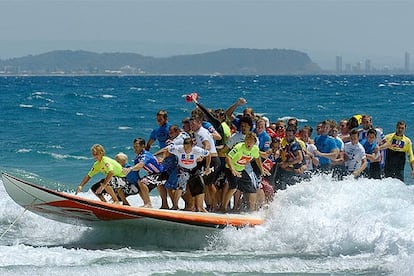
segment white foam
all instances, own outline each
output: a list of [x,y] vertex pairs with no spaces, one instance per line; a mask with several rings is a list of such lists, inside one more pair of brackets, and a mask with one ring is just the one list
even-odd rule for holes
[[[197,237],[187,233],[183,235],[178,229],[174,232],[157,232],[158,237],[153,237],[156,233],[141,232],[137,229],[124,228],[92,229],[54,222],[28,212],[11,229],[0,242],[0,267],[12,267],[12,272],[30,275],[30,267],[36,275],[53,271],[67,272],[71,271],[84,273],[86,265],[91,273],[105,273],[105,269],[114,269],[121,274],[173,273],[179,271],[188,271],[204,273],[278,273],[307,273],[311,271],[316,273],[355,272],[385,272],[396,275],[411,275],[414,269],[414,186],[408,186],[395,179],[374,180],[362,179],[347,179],[338,183],[327,176],[320,176],[278,192],[267,210],[262,210],[267,221],[259,227],[239,229],[227,228],[215,235],[207,237],[208,243],[204,249],[186,251],[142,250],[138,248],[129,248],[127,240],[144,238],[149,245],[159,238],[167,237],[166,242],[185,243],[194,246]],[[2,232],[21,213],[22,208],[13,203],[0,184],[0,214]],[[133,206],[143,204],[139,196],[133,196],[129,198]],[[151,198],[156,209],[160,204],[159,197],[153,193]],[[90,198],[96,198],[89,190],[80,195]],[[118,241],[111,247],[111,241]]]

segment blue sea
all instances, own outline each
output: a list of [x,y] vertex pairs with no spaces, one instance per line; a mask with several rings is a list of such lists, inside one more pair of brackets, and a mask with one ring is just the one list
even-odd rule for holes
[[[210,234],[190,233],[178,229],[148,233],[124,226],[90,228],[54,222],[25,211],[9,198],[0,180],[0,275],[260,275],[414,275],[414,183],[407,163],[404,183],[394,179],[372,180],[365,179],[334,181],[328,176],[316,176],[309,182],[300,183],[276,194],[268,209],[261,212],[267,221],[259,227],[238,230],[229,228]],[[0,170],[13,174],[53,189],[73,193],[93,162],[89,148],[96,143],[103,144],[110,157],[121,151],[133,158],[132,141],[137,137],[148,139],[151,130],[156,126],[155,114],[161,109],[167,110],[170,122],[179,124],[194,107],[194,103],[187,103],[183,97],[197,90],[201,104],[211,108],[227,108],[241,96],[247,100],[246,106],[274,121],[281,118],[298,117],[300,126],[307,125],[313,126],[325,119],[341,120],[356,114],[372,114],[374,125],[383,128],[385,134],[394,132],[396,121],[403,120],[407,122],[407,136],[414,139],[414,76],[404,75],[364,76],[136,76],[0,77]],[[93,180],[82,193],[85,197],[93,197],[88,189]],[[154,192],[151,196],[157,205],[160,201]],[[143,203],[136,197],[130,201],[138,205]]]

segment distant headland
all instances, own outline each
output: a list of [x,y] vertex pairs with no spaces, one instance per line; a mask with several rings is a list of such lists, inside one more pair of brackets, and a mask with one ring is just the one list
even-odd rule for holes
[[299,51],[286,49],[260,49],[230,48],[206,53],[186,55],[182,55],[160,58],[131,53],[98,53],[86,51],[58,50],[36,55],[30,55],[22,57],[0,60],[0,75],[299,75],[318,74],[324,72],[307,54]]

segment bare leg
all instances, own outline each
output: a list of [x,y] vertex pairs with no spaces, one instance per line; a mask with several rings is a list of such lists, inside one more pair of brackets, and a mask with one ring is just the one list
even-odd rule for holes
[[217,190],[214,184],[207,186],[208,187],[208,191],[210,199],[210,209],[214,211],[217,207],[217,203],[216,196]]
[[122,201],[124,205],[130,205],[126,198],[126,197],[122,189],[123,188],[120,188],[116,190],[117,195],[118,194]]
[[241,202],[240,203],[241,196],[241,192],[238,190],[236,190],[234,194],[234,203],[233,210],[235,211],[239,210]]
[[143,201],[144,205],[142,207],[152,208],[151,200],[150,199],[148,186],[140,181],[138,182],[140,190],[139,194]]
[[247,196],[248,194],[249,207],[249,211],[251,212],[256,210],[256,202],[257,194],[255,193],[248,193]]
[[118,198],[113,189],[110,185],[108,185],[105,187],[105,191],[110,195],[113,200],[113,201],[115,204],[119,204],[119,202]]
[[257,193],[257,196],[256,200],[257,198],[256,202],[257,201],[255,205],[256,206],[255,209],[257,210],[261,208],[264,204],[266,199],[265,196],[264,190],[260,188],[259,188],[256,193]]
[[106,202],[107,202],[105,198],[102,194],[96,194],[95,192],[95,194],[101,201]]
[[195,197],[195,205],[196,211],[201,212],[208,212],[204,207],[204,198],[205,196],[203,192],[202,194],[200,194],[196,196]]
[[229,189],[224,196],[223,204],[222,205],[220,209],[221,212],[227,212],[227,208],[231,199],[232,196],[236,190],[237,189]]
[[229,185],[227,181],[226,181],[224,185],[222,190],[221,191],[221,195],[218,205],[219,203],[219,207],[220,209],[222,205],[223,206],[225,199],[225,197],[229,189]]
[[182,190],[178,189],[179,190],[169,190],[173,205],[171,209],[176,210],[180,209],[179,208],[178,204],[179,200],[180,199],[182,194]]
[[161,209],[169,209],[169,207],[167,197],[167,191],[164,186],[165,185],[159,185],[158,184],[157,189],[162,201]]
[[195,207],[195,204],[194,199],[191,194],[190,191],[188,191],[183,195],[183,199],[185,202],[185,206],[184,210],[189,211],[194,211]]

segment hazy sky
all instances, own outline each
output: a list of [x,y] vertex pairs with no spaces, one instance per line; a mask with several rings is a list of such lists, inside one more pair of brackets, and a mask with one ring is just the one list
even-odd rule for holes
[[329,66],[333,68],[336,55],[342,55],[345,63],[353,63],[370,58],[374,66],[382,66],[388,62],[395,66],[403,66],[404,53],[409,51],[414,61],[414,0],[398,1],[361,0],[357,1],[319,0],[264,1],[260,0],[168,0],[137,0],[133,1],[117,0],[49,0],[0,0],[0,59],[41,53],[57,49],[86,50],[101,52],[132,52],[154,56],[168,56],[180,54],[200,53],[227,48],[284,48],[304,51],[316,62],[325,68]]

